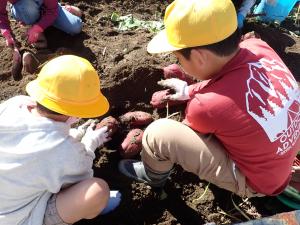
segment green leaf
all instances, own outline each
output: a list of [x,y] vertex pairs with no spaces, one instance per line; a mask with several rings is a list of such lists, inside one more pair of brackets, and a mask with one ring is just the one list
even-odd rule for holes
[[111,21],[114,22],[118,22],[120,18],[120,15],[115,12],[113,12],[111,16]]
[[140,29],[146,29],[150,31],[151,32],[157,32],[163,29],[164,27],[163,22],[161,21],[148,21],[140,20],[136,18],[134,18],[132,14],[129,14],[124,16],[120,16],[116,13],[113,13],[111,16],[111,20],[114,22],[118,22],[118,29],[122,31]]

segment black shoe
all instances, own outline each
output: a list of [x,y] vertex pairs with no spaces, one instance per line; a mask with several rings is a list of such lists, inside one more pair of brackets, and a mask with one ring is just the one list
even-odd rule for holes
[[167,178],[169,177],[170,171],[169,171],[162,173],[158,173],[153,171],[148,168],[145,168],[145,167],[142,161],[127,159],[125,159],[120,161],[118,167],[120,172],[126,176],[137,181],[145,183],[153,187],[163,187],[166,182]]

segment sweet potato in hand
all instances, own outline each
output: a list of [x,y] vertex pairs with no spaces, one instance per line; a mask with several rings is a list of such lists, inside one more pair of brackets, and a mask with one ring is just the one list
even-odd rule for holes
[[162,108],[166,107],[167,103],[168,103],[169,106],[171,106],[183,104],[187,102],[186,100],[181,101],[177,100],[171,100],[167,99],[167,96],[171,94],[170,92],[171,90],[169,89],[165,89],[167,90],[163,90],[155,92],[152,96],[150,103],[154,108]]
[[177,78],[181,80],[185,81],[189,84],[195,83],[191,77],[184,73],[184,72],[178,64],[171,64],[171,65],[164,67],[163,70],[164,78],[166,79],[173,78]]
[[153,121],[152,115],[148,113],[141,111],[132,111],[134,112],[130,112],[123,114],[125,115],[120,116],[119,119],[121,122],[121,123],[130,125],[134,126],[139,125],[147,125]]
[[130,130],[123,142],[121,143],[120,150],[120,155],[124,158],[126,159],[135,157],[135,156],[141,152],[142,148],[142,143],[143,131],[140,129],[132,129],[134,130]]
[[97,124],[96,123],[96,128],[94,129],[99,129],[105,126],[109,127],[108,128],[108,133],[110,138],[117,130],[119,126],[119,122],[113,117],[112,116],[108,116],[103,119]]

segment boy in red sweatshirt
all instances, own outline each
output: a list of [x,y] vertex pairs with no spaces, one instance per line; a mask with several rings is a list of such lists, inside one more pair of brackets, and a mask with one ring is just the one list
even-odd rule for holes
[[172,52],[176,56],[184,71],[191,76],[202,81],[188,86],[185,81],[174,78],[160,81],[159,84],[174,89],[176,93],[167,97],[172,100],[188,100],[185,117],[183,123],[168,119],[162,119],[154,122],[144,131],[143,140],[142,161],[126,160],[120,161],[119,170],[126,175],[139,181],[146,182],[153,186],[163,186],[167,179],[174,164],[179,164],[184,169],[220,187],[240,195],[249,197],[267,195],[276,195],[284,190],[289,182],[293,161],[300,148],[300,93],[297,82],[287,67],[271,47],[260,39],[250,38],[240,42],[240,37],[237,27],[237,20],[235,8],[230,0],[209,0],[205,1],[193,0],[175,0],[166,10],[164,21],[166,29],[155,36],[149,44],[147,50],[151,53]]

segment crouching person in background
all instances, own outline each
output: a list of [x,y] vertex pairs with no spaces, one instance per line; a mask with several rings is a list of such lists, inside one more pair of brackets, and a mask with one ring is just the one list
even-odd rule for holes
[[6,45],[13,48],[15,44],[15,40],[9,23],[8,14],[6,9],[7,3],[10,3],[11,14],[15,19],[23,24],[27,25],[31,25],[27,32],[27,42],[30,44],[34,44],[40,39],[44,40],[45,38],[43,34],[44,30],[50,26],[53,26],[71,35],[74,35],[80,33],[82,29],[82,22],[81,18],[82,13],[79,8],[70,5],[62,6],[59,4],[57,0],[0,0],[0,27],[1,33],[6,40]]
[[92,128],[93,124],[87,127],[86,132],[73,132],[70,136],[70,125],[80,118],[91,118],[101,116],[109,110],[109,103],[100,90],[100,83],[98,74],[88,61],[77,56],[68,55],[58,57],[50,61],[44,66],[36,79],[27,84],[26,89],[29,96],[16,96],[0,104],[0,225],[25,224],[37,225],[72,224],[84,218],[88,219],[96,217],[103,211],[107,212],[115,208],[110,205],[110,191],[106,182],[102,179],[93,177],[93,172],[92,168],[95,149],[109,140],[107,136],[107,126],[96,130]]
[[244,25],[244,21],[248,13],[249,14],[251,11],[251,9],[257,1],[258,0],[232,0],[236,8],[237,14],[238,26],[241,30],[242,29]]

